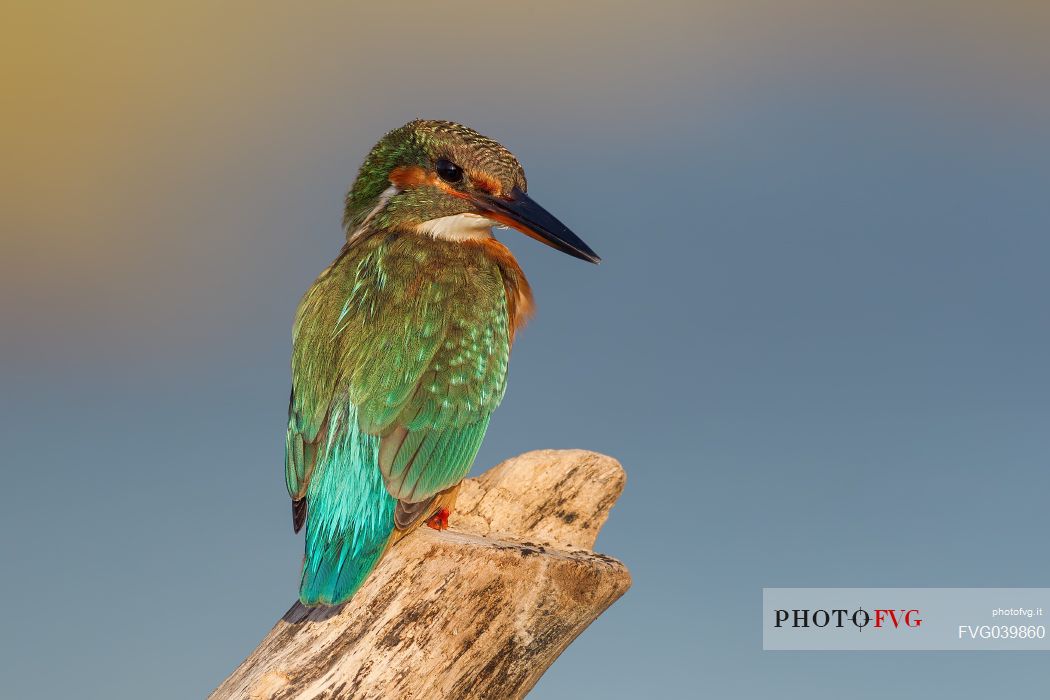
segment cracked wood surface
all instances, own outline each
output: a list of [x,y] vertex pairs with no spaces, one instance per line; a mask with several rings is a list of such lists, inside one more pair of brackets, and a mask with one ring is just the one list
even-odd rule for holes
[[210,695],[213,700],[388,698],[523,698],[560,653],[631,585],[630,574],[620,561],[589,551],[624,485],[625,475],[616,459],[584,450],[545,450],[530,452],[504,462],[475,479],[465,480],[447,531],[419,528],[394,546],[353,599],[340,607],[305,608],[297,602],[237,669]]

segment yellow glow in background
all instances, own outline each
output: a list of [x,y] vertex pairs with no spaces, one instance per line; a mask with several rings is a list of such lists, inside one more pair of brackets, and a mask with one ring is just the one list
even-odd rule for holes
[[[925,72],[946,101],[993,110],[1047,105],[1045,77],[1050,70],[1050,5],[1044,2],[716,2],[666,3],[306,3],[13,3],[3,12],[1,78],[3,82],[2,185],[5,297],[17,289],[29,306],[49,314],[106,314],[118,308],[124,323],[176,312],[178,307],[221,292],[235,271],[215,262],[239,246],[251,246],[251,231],[269,216],[265,204],[294,184],[281,179],[281,159],[345,152],[347,180],[360,154],[387,128],[420,114],[467,118],[479,112],[494,126],[511,119],[543,122],[552,140],[585,131],[615,139],[645,139],[650,129],[669,130],[689,139],[690,106],[745,97],[782,71],[841,74],[880,85]],[[188,291],[183,278],[192,265],[196,284]]]

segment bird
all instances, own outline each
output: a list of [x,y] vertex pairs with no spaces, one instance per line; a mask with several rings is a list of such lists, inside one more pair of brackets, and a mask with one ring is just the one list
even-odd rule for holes
[[345,199],[343,222],[346,239],[336,258],[309,287],[298,306],[292,332],[292,380],[285,453],[285,473],[295,533],[306,528],[299,597],[305,606],[338,605],[350,599],[393,545],[418,526],[446,529],[461,480],[468,474],[495,411],[505,394],[511,345],[534,308],[530,285],[510,250],[493,236],[492,227],[513,228],[570,256],[597,264],[601,259],[582,239],[527,195],[526,175],[517,158],[500,143],[456,122],[417,119],[387,133],[368,153]]

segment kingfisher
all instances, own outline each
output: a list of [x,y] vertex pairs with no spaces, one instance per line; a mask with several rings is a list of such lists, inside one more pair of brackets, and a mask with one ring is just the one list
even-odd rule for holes
[[510,351],[516,334],[532,313],[533,299],[528,281],[512,254],[492,233],[493,226],[513,228],[571,256],[597,264],[601,260],[588,245],[527,195],[525,172],[516,157],[502,145],[459,123],[418,119],[387,133],[369,153],[346,197],[343,221],[346,239],[336,259],[317,277],[300,302],[293,327],[292,384],[287,427],[285,471],[295,533],[307,528],[299,597],[305,606],[341,604],[351,598],[392,545],[418,526],[445,529],[461,481],[468,474],[494,411],[504,397]]

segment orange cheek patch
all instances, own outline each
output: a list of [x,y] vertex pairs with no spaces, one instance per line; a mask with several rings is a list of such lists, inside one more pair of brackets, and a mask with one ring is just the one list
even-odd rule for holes
[[423,186],[433,186],[452,196],[469,200],[469,196],[457,190],[439,178],[436,173],[427,170],[419,166],[397,166],[389,172],[388,179],[393,185],[402,190]]
[[427,171],[423,168],[418,166],[398,166],[391,170],[388,176],[389,181],[394,185],[400,189],[406,189],[431,183],[436,179],[436,175]]

